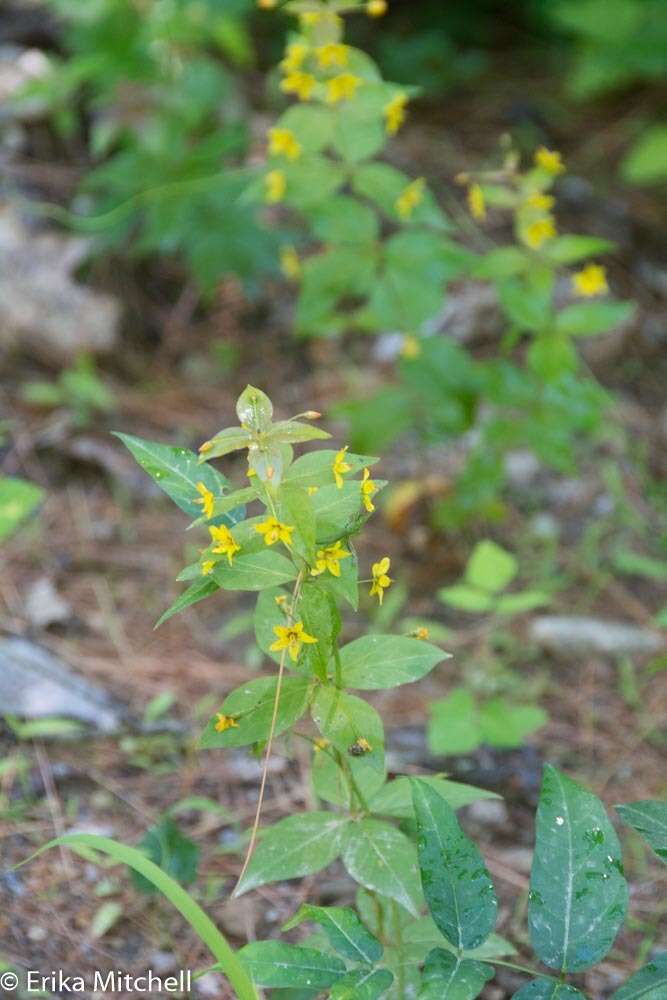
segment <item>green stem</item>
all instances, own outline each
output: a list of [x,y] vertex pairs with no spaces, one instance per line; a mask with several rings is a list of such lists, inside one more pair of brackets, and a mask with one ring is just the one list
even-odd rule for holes
[[397,970],[397,989],[398,997],[403,1000],[405,993],[405,975],[403,961],[403,941],[400,914],[396,901],[392,900],[391,905],[394,941],[398,957]]

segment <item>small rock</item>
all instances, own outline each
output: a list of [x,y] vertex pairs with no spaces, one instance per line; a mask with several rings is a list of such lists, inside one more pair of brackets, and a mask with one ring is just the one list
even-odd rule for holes
[[18,346],[52,362],[68,364],[80,351],[107,352],[115,345],[120,317],[120,304],[116,299],[76,283],[70,273],[87,252],[87,241],[29,228],[12,207],[6,207],[0,214],[0,348]]
[[32,81],[43,77],[49,72],[51,64],[48,58],[41,50],[34,48],[27,49],[13,45],[0,45],[0,120],[11,119],[26,121],[39,117],[44,113],[46,103],[43,98],[36,97],[15,99],[23,88]]
[[196,980],[193,984],[194,988],[198,994],[206,998],[211,998],[215,1000],[223,996],[223,980],[221,976],[212,972],[207,972]]
[[47,938],[49,933],[47,929],[38,925],[32,925],[28,930],[27,935],[30,941],[35,942],[42,942]]
[[529,630],[530,638],[541,647],[556,656],[584,655],[594,653],[611,656],[617,656],[637,654],[656,654],[663,646],[660,634],[647,629],[617,621],[573,616],[539,616],[532,621]]
[[11,637],[0,642],[0,704],[5,713],[29,719],[51,716],[64,716],[82,721],[105,733],[117,730],[124,719],[124,709],[112,700],[102,688],[83,679],[75,674],[60,660],[43,647],[20,637]]
[[241,939],[246,939],[248,935],[248,929],[255,924],[257,917],[255,901],[245,897],[240,899],[228,899],[218,914],[218,921],[225,932],[234,937]]
[[509,815],[505,803],[499,799],[488,799],[474,802],[467,806],[465,813],[467,821],[467,825],[472,826],[498,828],[504,828],[508,825]]
[[39,628],[47,628],[52,625],[67,622],[71,617],[72,612],[71,607],[67,601],[59,595],[52,581],[47,577],[40,577],[29,589],[25,603],[25,610],[30,623]]
[[174,971],[178,971],[179,965],[176,957],[173,953],[159,950],[152,953],[149,962],[149,968],[156,974],[162,976]]

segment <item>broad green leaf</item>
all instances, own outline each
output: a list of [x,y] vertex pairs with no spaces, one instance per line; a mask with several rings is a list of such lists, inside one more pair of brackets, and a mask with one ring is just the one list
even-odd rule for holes
[[[318,542],[329,544],[340,538],[357,530],[367,517],[362,507],[360,481],[347,479],[341,489],[334,485],[322,486],[312,497],[316,518]],[[386,481],[374,479],[378,492],[386,485]]]
[[[196,501],[200,498],[196,485],[200,482],[218,498],[222,498],[229,488],[229,480],[211,466],[200,463],[198,455],[188,449],[147,441],[131,435],[116,433],[141,467],[168,496],[186,513],[193,519],[202,515],[202,505]],[[244,508],[237,508],[211,521],[210,523],[224,523],[231,526],[243,519]]]
[[280,118],[277,123],[278,127],[288,129],[292,132],[306,154],[318,152],[330,142],[334,125],[334,114],[330,109],[320,106],[297,104],[289,108]]
[[384,995],[392,984],[394,978],[392,973],[387,969],[377,969],[363,968],[350,971],[332,987],[330,994],[330,1000],[375,1000]]
[[535,591],[526,591],[524,592],[500,595],[497,599],[495,610],[499,614],[516,614],[535,609],[550,603],[551,599],[548,594]]
[[317,644],[303,646],[303,657],[306,665],[321,677],[326,677],[333,648],[341,628],[341,620],[337,605],[332,595],[317,583],[306,582],[302,588],[298,606],[298,615],[303,621],[307,633],[318,637]]
[[541,291],[530,286],[528,281],[515,278],[509,278],[498,283],[498,289],[501,306],[509,319],[519,330],[537,332],[543,330],[549,321],[550,314],[549,303]]
[[378,892],[398,902],[414,916],[418,916],[422,900],[419,884],[416,850],[408,838],[396,828],[375,819],[363,819],[349,825],[345,833],[343,853],[343,861],[348,872],[357,882],[369,890]]
[[629,549],[619,549],[612,556],[614,568],[623,573],[641,576],[661,582],[667,582],[667,561],[650,557],[633,551]]
[[315,540],[316,528],[315,515],[311,499],[304,488],[293,484],[283,484],[280,488],[278,494],[278,517],[282,522],[295,528],[292,543],[294,551],[312,565],[315,559]]
[[351,605],[354,610],[358,610],[359,596],[359,571],[357,555],[351,543],[348,539],[344,545],[351,554],[351,558],[344,559],[340,564],[341,573],[338,578],[327,572],[319,577],[319,586],[331,593],[337,598],[344,600]]
[[529,258],[526,252],[519,247],[507,246],[493,249],[480,258],[473,268],[473,276],[477,278],[494,280],[508,278],[524,272],[529,265]]
[[246,872],[234,895],[239,896],[264,884],[305,876],[317,872],[326,867],[341,854],[343,834],[349,822],[346,818],[324,811],[315,811],[290,816],[264,831]]
[[248,448],[251,442],[251,436],[249,432],[239,427],[232,427],[221,430],[208,442],[209,446],[205,453],[201,453],[198,457],[198,461],[201,465],[207,462],[211,459],[225,456],[231,452],[243,449]]
[[371,208],[351,197],[340,195],[310,211],[310,218],[315,236],[325,243],[371,243],[378,239],[379,225],[377,217]]
[[217,582],[210,576],[205,577],[200,575],[177,599],[161,616],[154,627],[157,628],[169,619],[181,611],[216,592],[220,588]]
[[[426,916],[410,922],[403,932],[404,949],[407,960],[418,964],[422,964],[428,952],[435,948],[444,948],[457,955],[456,949],[443,936],[430,916]],[[517,953],[512,944],[498,934],[492,933],[479,948],[463,951],[463,957],[479,960],[508,957]]]
[[427,955],[423,972],[423,984],[419,1000],[476,1000],[485,984],[494,977],[495,972],[492,967],[481,962],[460,957],[442,948],[436,948]]
[[0,540],[8,537],[16,531],[22,521],[32,513],[44,497],[44,493],[42,489],[31,483],[17,478],[0,476]]
[[24,864],[53,847],[70,847],[74,850],[93,850],[105,854],[120,864],[125,864],[150,881],[187,921],[203,944],[207,946],[236,992],[239,1000],[258,1000],[258,995],[241,962],[220,931],[187,891],[137,849],[98,835],[80,833],[64,835],[51,841],[43,846],[22,864]]
[[409,177],[388,164],[377,162],[362,165],[355,170],[352,180],[352,186],[355,192],[375,203],[385,214],[395,217],[395,204],[397,199],[403,191],[411,182]]
[[615,249],[615,244],[611,241],[593,236],[574,235],[570,234],[557,237],[551,240],[542,248],[541,253],[548,259],[560,264],[571,264],[590,257],[606,253]]
[[313,949],[278,941],[254,941],[243,947],[238,954],[254,982],[259,986],[281,988],[297,986],[317,988],[321,990],[329,987],[345,974],[345,965],[340,959]]
[[[358,765],[363,765],[384,774],[384,731],[382,721],[376,710],[367,702],[331,685],[318,685],[312,704],[312,717],[321,734],[331,742],[338,751],[348,757],[355,759]],[[355,749],[360,741],[366,741],[371,749],[356,754]]]
[[[216,731],[217,714],[210,720],[201,737],[200,746],[205,749],[246,746],[268,738],[270,730],[277,683],[277,677],[260,677],[246,683],[229,694],[220,708],[220,714],[233,718],[238,724],[221,732]],[[310,678],[297,676],[285,676],[282,681],[275,731],[276,736],[289,728],[302,716],[306,708],[310,682]]]
[[623,822],[635,829],[651,847],[660,859],[667,863],[667,802],[655,800],[642,800],[635,802],[616,806],[616,810],[622,818]]
[[384,635],[368,635],[353,641],[342,647],[340,651],[344,686],[361,690],[375,690],[395,687],[421,678],[431,671],[435,665],[450,655],[428,642],[404,636]]
[[494,594],[504,590],[515,577],[518,571],[518,563],[515,557],[492,541],[484,540],[477,544],[466,566],[465,577],[466,583],[474,588]]
[[585,996],[574,987],[554,979],[540,978],[527,983],[514,994],[512,1000],[586,1000]]
[[273,415],[273,405],[268,395],[258,388],[248,384],[239,397],[236,404],[236,413],[240,424],[255,432],[265,432],[269,430]]
[[[266,656],[279,663],[282,656],[281,651],[273,651],[269,648],[276,640],[276,635],[273,630],[275,626],[284,625],[287,620],[286,615],[276,601],[277,597],[284,598],[288,608],[292,596],[282,588],[267,588],[258,594],[253,620],[256,641],[258,646]],[[288,659],[288,663],[291,669],[293,664]],[[303,646],[301,660],[306,647]]]
[[457,584],[449,587],[441,588],[438,592],[438,596],[441,601],[457,609],[477,613],[487,612],[495,608],[496,599],[487,593],[465,584]]
[[458,754],[471,752],[479,745],[481,739],[477,716],[477,706],[475,697],[467,688],[461,687],[453,691],[448,697],[435,701],[431,706],[431,713],[427,728],[427,739],[430,750],[435,754]]
[[599,799],[580,785],[550,766],[546,764],[537,815],[536,843],[531,876],[529,899],[529,927],[533,947],[544,964],[564,972],[578,972],[593,966],[607,954],[625,917],[628,899],[628,889],[623,873],[619,840]]
[[123,914],[124,910],[122,903],[112,901],[108,901],[101,906],[96,912],[91,922],[89,931],[90,937],[94,940],[98,940],[104,936],[117,922]]
[[471,949],[479,947],[492,931],[496,920],[497,902],[494,888],[482,857],[474,843],[466,837],[459,825],[454,812],[437,792],[426,783],[412,779],[413,798],[418,835],[419,862],[424,893],[433,919],[445,937],[456,948]]
[[279,443],[292,444],[307,442],[314,440],[325,440],[330,438],[331,434],[316,426],[292,419],[277,422],[273,424],[271,429],[267,436],[268,440]]
[[655,124],[646,131],[632,148],[622,164],[621,169],[624,178],[631,183],[646,185],[664,183],[667,179],[667,125],[661,124]]
[[344,907],[322,907],[304,903],[294,916],[281,929],[287,931],[307,920],[316,922],[324,931],[329,942],[335,951],[352,961],[372,965],[381,959],[383,952],[383,946],[367,929],[353,909]]
[[[164,871],[182,885],[188,885],[195,881],[200,857],[200,847],[189,838],[183,835],[178,827],[170,817],[166,817],[149,829],[136,847]],[[159,890],[149,879],[131,869],[131,877],[136,889],[145,893],[153,893]]]
[[657,955],[638,971],[622,986],[612,994],[611,1000],[663,1000],[667,995],[667,952],[663,952]]
[[[369,807],[373,813],[407,819],[413,818],[414,810],[409,777],[398,777],[386,783],[370,800]],[[419,779],[432,788],[455,810],[478,800],[500,798],[496,793],[439,777],[424,777]]]
[[[344,807],[348,811],[359,808],[361,804],[357,795],[362,796],[367,803],[384,783],[385,775],[383,771],[376,770],[361,758],[348,756],[346,769],[342,771],[332,751],[315,749],[313,754],[311,776],[315,793],[320,798],[335,805]],[[353,789],[350,784],[350,775],[354,783]]]
[[548,715],[543,709],[535,705],[513,704],[505,698],[497,697],[482,703],[478,709],[478,722],[481,742],[500,747],[521,747],[527,736],[547,723]]
[[236,555],[231,566],[225,561],[218,562],[211,574],[216,584],[223,589],[230,590],[258,591],[268,587],[275,587],[295,579],[297,574],[294,564],[290,560],[276,552],[269,549],[265,549],[258,552]]
[[606,332],[626,322],[631,316],[635,309],[633,302],[593,301],[587,302],[575,303],[566,307],[557,314],[556,321],[556,332],[570,336],[591,336]]
[[[338,451],[331,449],[320,449],[306,454],[296,459],[285,474],[284,483],[292,483],[305,487],[317,487],[334,484],[334,477],[332,467]],[[366,467],[371,467],[380,460],[375,457],[346,452],[345,461],[352,468],[348,476],[353,476]]]
[[328,201],[345,182],[345,171],[343,166],[320,154],[314,154],[283,168],[287,180],[286,203],[304,211],[314,206]]

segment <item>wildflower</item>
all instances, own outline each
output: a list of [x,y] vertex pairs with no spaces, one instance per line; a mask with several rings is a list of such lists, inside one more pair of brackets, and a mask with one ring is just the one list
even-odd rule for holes
[[555,175],[565,172],[565,167],[560,152],[550,150],[543,146],[540,146],[535,153],[535,164],[550,174]]
[[418,338],[412,335],[405,335],[400,350],[401,357],[408,359],[413,359],[418,357],[421,355],[422,351],[420,342]]
[[354,97],[357,90],[361,83],[361,78],[350,73],[343,73],[331,79],[327,83],[327,90],[326,99],[329,104],[336,104]]
[[412,632],[412,637],[424,641],[428,640],[430,634],[428,628],[424,627],[419,627]]
[[212,560],[204,560],[201,564],[201,572],[203,576],[210,575],[215,567],[216,563]]
[[278,639],[270,645],[270,651],[278,651],[283,649],[287,649],[292,661],[296,662],[300,653],[303,643],[310,644],[317,643],[318,640],[304,631],[304,627],[302,622],[297,622],[292,625],[286,626],[275,626],[273,630]]
[[396,210],[401,219],[406,220],[410,219],[415,209],[423,200],[425,188],[425,180],[422,178],[418,178],[408,185],[399,196],[395,203]]
[[239,724],[234,717],[225,715],[221,713],[217,713],[216,716],[215,731],[221,733],[222,733],[231,728],[239,728]]
[[376,509],[371,499],[377,489],[376,485],[370,478],[370,473],[368,468],[364,468],[363,473],[363,478],[361,484],[361,493],[362,501],[367,512],[372,513]]
[[380,604],[382,604],[384,592],[393,582],[391,578],[387,575],[390,567],[390,561],[389,557],[385,557],[372,566],[372,584],[369,593],[370,596],[377,596]]
[[484,221],[486,218],[486,203],[484,193],[479,184],[473,184],[468,188],[467,197],[468,207],[473,218],[479,221]]
[[380,17],[384,15],[388,8],[387,0],[368,0],[366,7],[367,15],[373,17]]
[[304,12],[299,15],[300,24],[304,27],[312,27],[317,25],[322,18],[322,14],[319,12]]
[[280,251],[280,264],[283,275],[289,280],[297,281],[301,275],[301,263],[297,252],[293,246],[283,246]]
[[213,526],[209,527],[209,532],[213,541],[217,543],[212,550],[213,553],[226,555],[230,566],[232,565],[233,556],[241,549],[228,528],[224,526]]
[[268,172],[264,177],[265,189],[265,200],[272,204],[280,202],[283,198],[286,192],[287,183],[285,175],[282,170],[275,169]]
[[266,521],[255,526],[255,530],[260,534],[264,536],[265,543],[268,547],[279,541],[283,542],[288,548],[291,544],[291,535],[294,530],[294,526],[288,526],[282,523],[276,517],[269,517]]
[[307,494],[310,496],[315,495],[318,491],[319,487],[315,486],[308,486],[306,489]]
[[280,607],[286,604],[287,600],[287,596],[284,594],[279,594],[274,599],[276,604]]
[[368,753],[372,752],[372,747],[369,742],[365,737],[359,737],[348,749],[348,753],[353,756],[362,756]]
[[287,45],[286,54],[280,64],[280,69],[285,73],[291,73],[295,71],[300,70],[308,54],[309,46],[302,42],[294,42]]
[[330,745],[330,741],[323,737],[314,739],[314,747],[316,752],[324,750]]
[[214,510],[214,494],[207,488],[203,482],[198,482],[196,485],[197,492],[201,495],[194,502],[202,505],[204,513],[207,519],[209,519],[213,516]]
[[383,114],[385,118],[386,128],[387,133],[393,135],[397,133],[406,118],[406,107],[408,103],[408,96],[404,93],[398,93],[383,107]]
[[343,474],[351,471],[351,467],[345,460],[345,456],[349,446],[345,446],[344,448],[337,452],[332,466],[332,470],[334,475],[336,486],[340,489],[344,486]]
[[528,246],[534,249],[539,249],[543,244],[556,235],[556,229],[554,220],[549,216],[531,223],[526,227],[524,235],[524,240]]
[[331,545],[317,551],[316,557],[315,568],[311,571],[311,575],[316,576],[328,571],[334,576],[338,578],[341,574],[340,565],[340,560],[351,556],[350,552],[344,549],[340,540]]
[[330,42],[316,49],[316,54],[319,66],[324,70],[334,67],[344,67],[348,65],[349,59],[349,49],[347,45],[339,42]]
[[281,90],[286,93],[292,93],[296,95],[300,101],[309,101],[317,82],[314,76],[306,72],[296,70],[290,72],[281,83]]
[[539,192],[534,192],[528,196],[525,203],[528,207],[543,211],[549,212],[553,207],[555,203],[555,198],[551,195],[546,194]]
[[606,277],[606,271],[604,267],[593,263],[590,263],[581,270],[573,275],[572,280],[573,287],[576,294],[583,297],[591,297],[601,294],[606,294],[609,290]]
[[207,440],[199,446],[198,450],[200,454],[204,454],[211,450],[214,445],[213,441]]
[[269,129],[269,152],[271,156],[285,155],[289,160],[294,160],[298,159],[302,152],[302,147],[295,137],[292,131],[288,129],[276,128]]

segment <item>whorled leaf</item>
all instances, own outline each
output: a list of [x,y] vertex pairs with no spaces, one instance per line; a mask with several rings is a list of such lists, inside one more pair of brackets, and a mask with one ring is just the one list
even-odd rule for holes
[[[223,702],[219,714],[234,720],[235,724],[220,732],[216,730],[217,714],[210,720],[201,737],[200,746],[205,749],[237,747],[245,746],[267,739],[270,732],[277,686],[277,677],[261,677],[250,681],[231,692]],[[282,681],[274,732],[276,736],[290,728],[305,712],[311,683],[310,678],[299,676],[285,676]]]
[[349,825],[345,833],[343,856],[344,864],[353,879],[366,888],[380,893],[399,903],[414,916],[418,916],[422,900],[419,883],[416,851],[409,839],[399,830],[383,822],[372,819],[363,819]]
[[414,681],[423,677],[438,663],[450,655],[431,643],[405,636],[383,635],[374,634],[361,637],[342,647],[340,652],[343,682],[346,687],[362,690],[374,690],[390,688]]
[[612,994],[611,1000],[663,1000],[667,995],[667,952],[661,952],[629,978],[630,979]]
[[350,971],[342,978],[335,983],[330,992],[330,1000],[375,1000],[384,995],[392,984],[394,977],[388,969],[381,969],[363,968]]
[[476,1000],[485,984],[494,977],[494,970],[491,966],[475,960],[463,958],[441,948],[436,948],[427,955],[423,972],[423,985],[418,1000]]
[[321,926],[335,951],[352,961],[371,965],[379,961],[383,953],[383,946],[367,929],[353,909],[345,907],[326,907],[303,904],[297,912],[283,927],[284,932],[306,921],[312,921]]
[[320,990],[330,987],[345,974],[345,966],[340,959],[314,949],[278,941],[252,941],[239,951],[238,956],[253,980],[259,986],[279,988],[296,987],[316,988]]
[[651,847],[656,854],[663,862],[667,863],[667,802],[655,800],[642,800],[635,802],[616,806],[616,810],[622,818],[623,822],[635,829]]
[[586,1000],[585,996],[576,988],[566,983],[555,979],[540,978],[531,981],[520,988],[513,996],[512,1000]]

